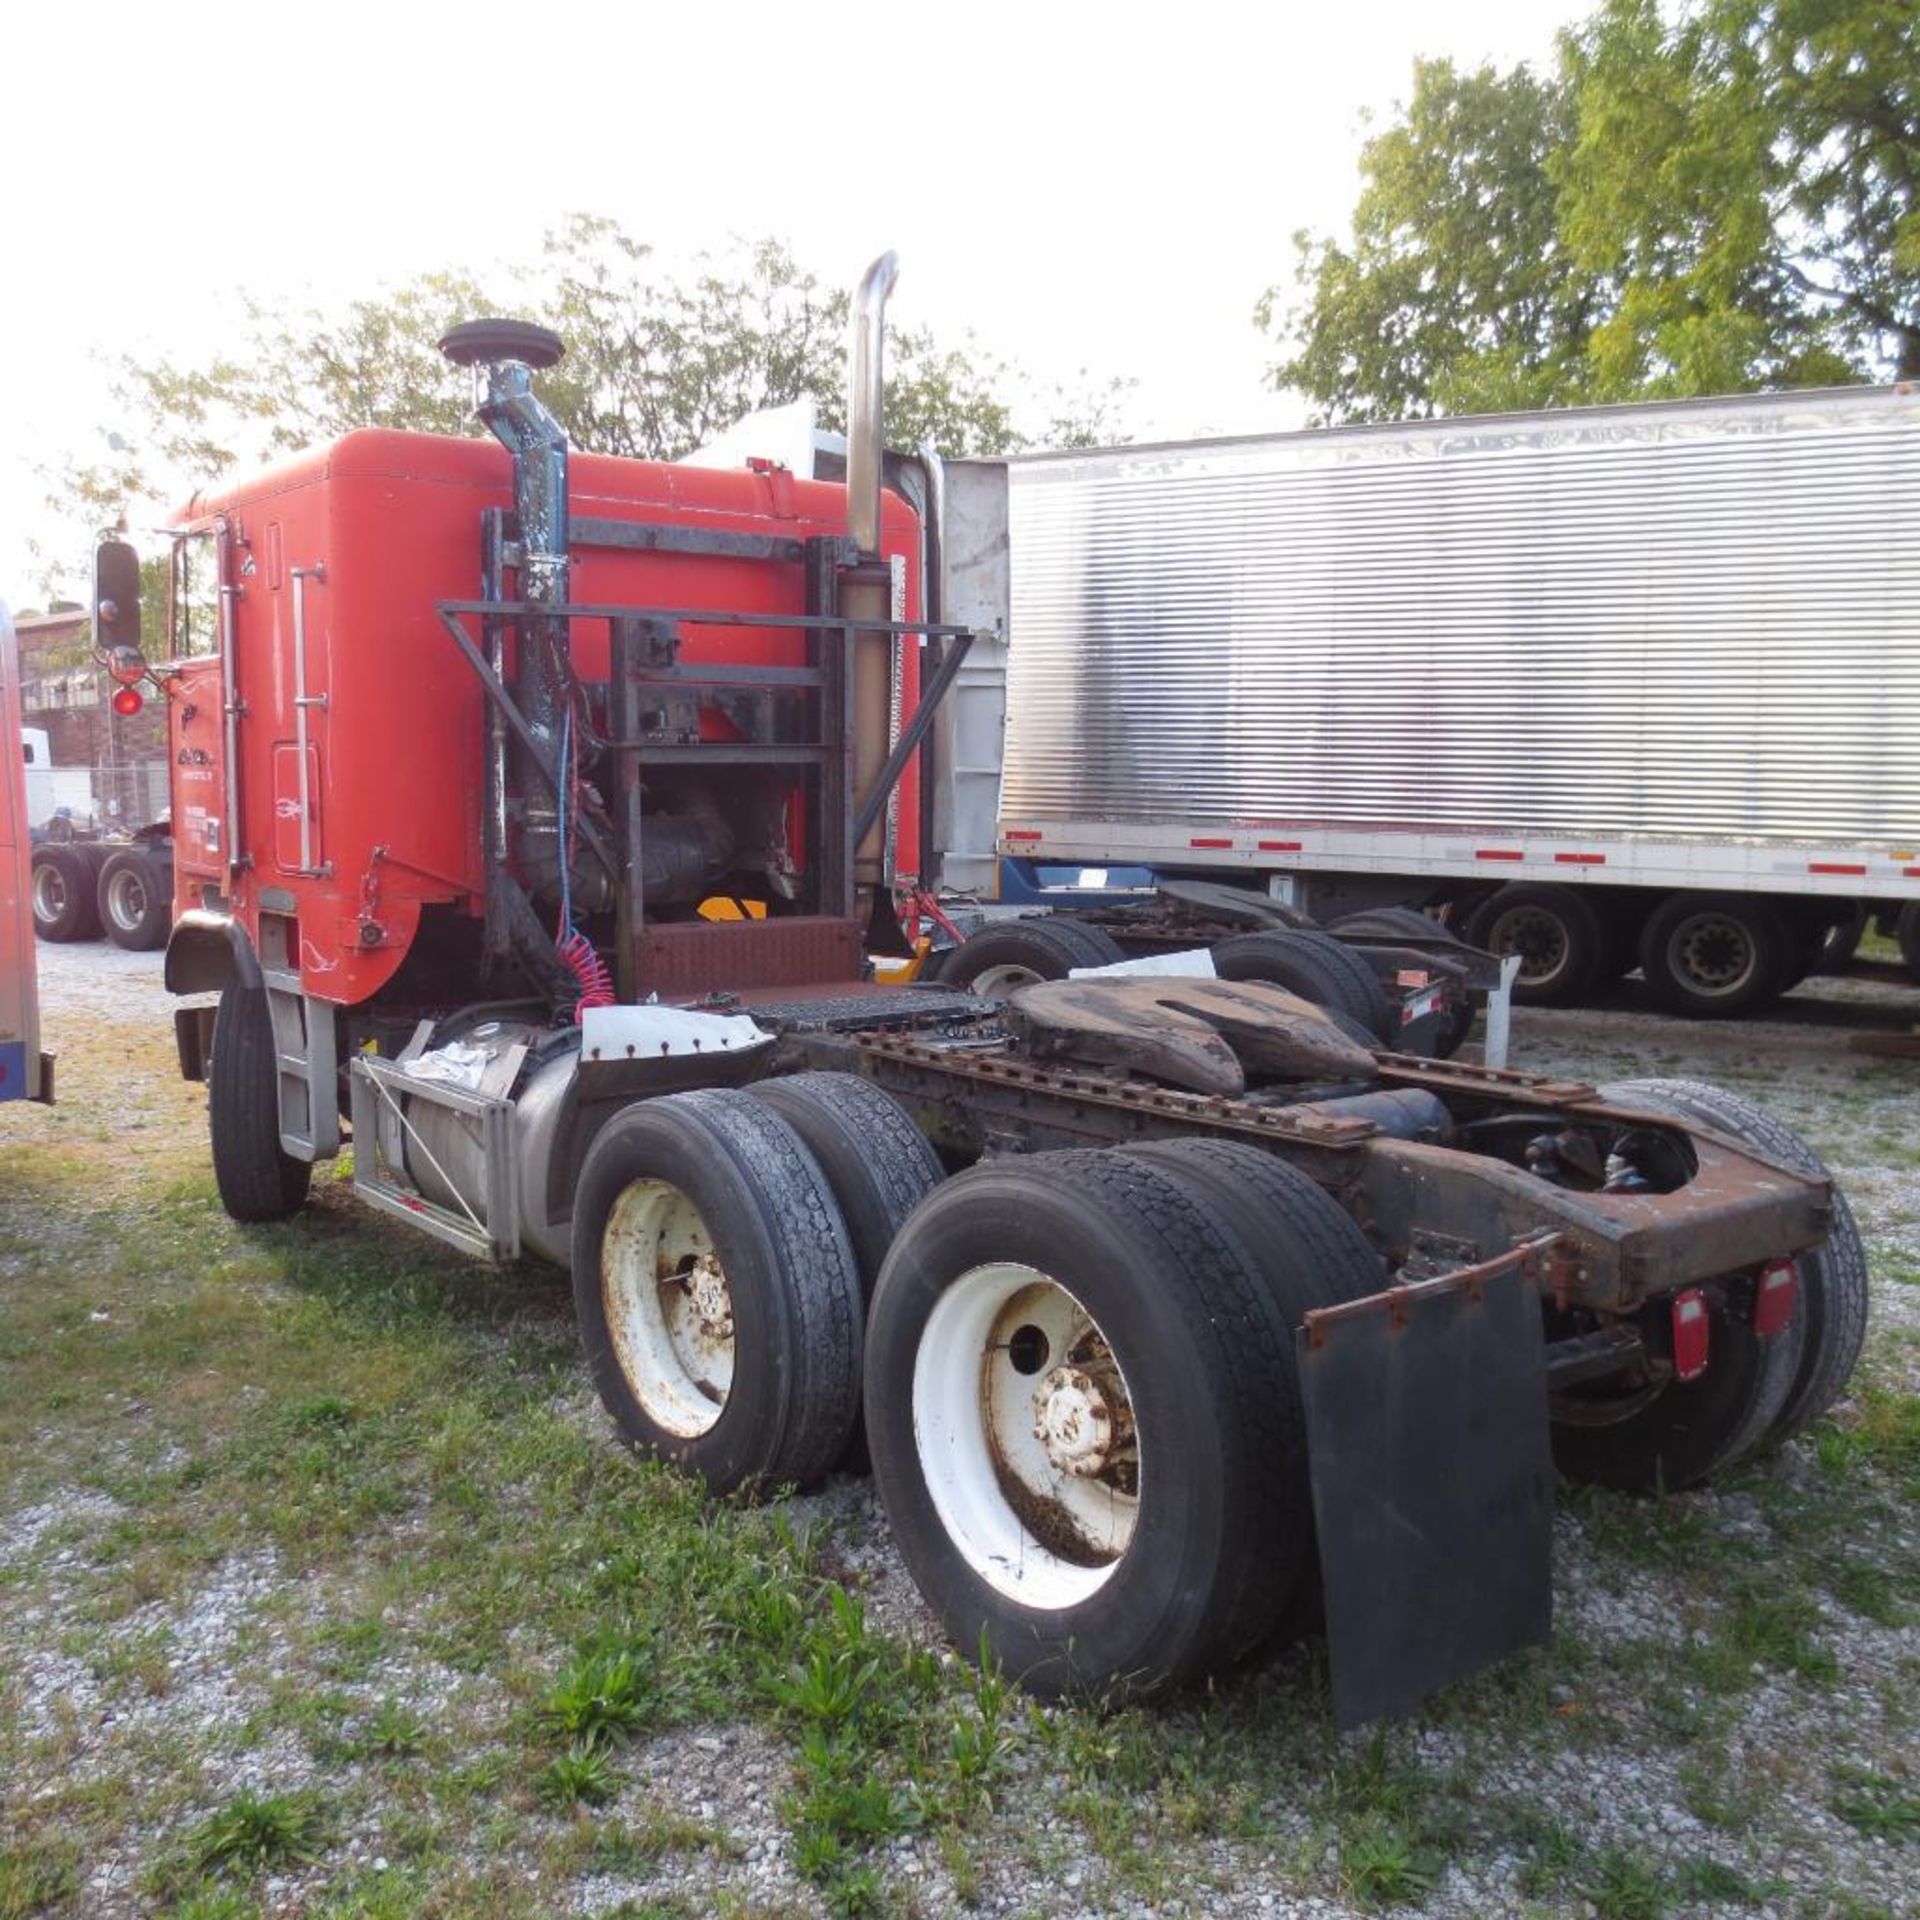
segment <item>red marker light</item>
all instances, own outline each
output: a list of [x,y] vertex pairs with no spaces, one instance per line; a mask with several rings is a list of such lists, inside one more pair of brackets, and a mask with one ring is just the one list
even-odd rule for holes
[[1797,1303],[1798,1285],[1798,1265],[1791,1259],[1779,1259],[1762,1269],[1755,1295],[1752,1322],[1755,1335],[1765,1338],[1780,1334],[1790,1325]]
[[142,694],[134,686],[121,686],[112,697],[111,704],[114,712],[123,717],[131,717],[141,712],[144,704]]
[[1675,1377],[1682,1382],[1692,1381],[1705,1372],[1709,1359],[1710,1317],[1705,1297],[1698,1288],[1689,1288],[1675,1295],[1671,1305],[1672,1351]]

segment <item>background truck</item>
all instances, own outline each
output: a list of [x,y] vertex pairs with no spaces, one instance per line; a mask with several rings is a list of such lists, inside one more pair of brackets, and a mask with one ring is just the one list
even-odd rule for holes
[[59,607],[20,621],[20,736],[26,767],[28,823],[32,840],[31,901],[35,930],[42,939],[65,943],[105,936],[126,949],[152,949],[163,944],[171,917],[172,876],[164,706],[117,682],[95,652],[92,614],[78,607]]
[[955,485],[1007,489],[1011,542],[1004,768],[999,768],[992,684],[976,688],[957,846],[985,851],[984,796],[998,791],[997,853],[1036,869],[1137,869],[1234,881],[1326,920],[1391,903],[1438,910],[1474,944],[1522,957],[1517,999],[1576,1002],[1637,964],[1656,1000],[1682,1014],[1729,1015],[1759,1006],[1806,974],[1828,939],[1878,912],[1920,969],[1920,472],[1920,396],[1903,386],[1564,411],[1018,458]]
[[813,1484],[847,1459],[858,1423],[904,1560],[957,1642],[1043,1690],[1154,1693],[1223,1670],[1326,1610],[1341,1719],[1369,1719],[1549,1631],[1552,1466],[1631,1488],[1689,1486],[1800,1430],[1843,1391],[1863,1333],[1866,1269],[1845,1201],[1806,1145],[1731,1094],[1673,1082],[1589,1086],[1386,1050],[1365,1023],[1268,980],[1115,972],[986,994],[875,978],[878,957],[904,954],[940,865],[931,724],[984,630],[968,613],[1006,527],[956,541],[937,461],[909,493],[885,484],[879,340],[892,256],[871,267],[854,300],[844,485],[772,464],[702,471],[577,453],[536,392],[564,343],[523,322],[472,321],[442,343],[473,375],[486,440],[364,431],[198,498],[176,526],[166,660],[145,665],[133,550],[100,548],[99,643],[165,697],[178,843],[167,965],[182,1073],[205,1080],[216,1187],[237,1220],[289,1220],[306,1204],[314,1165],[353,1145],[352,1191],[370,1207],[482,1260],[534,1256],[569,1266],[585,1358],[610,1416],[632,1443],[726,1491]]

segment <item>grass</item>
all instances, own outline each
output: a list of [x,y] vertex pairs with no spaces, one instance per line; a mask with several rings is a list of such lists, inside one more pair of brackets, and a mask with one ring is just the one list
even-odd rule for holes
[[187,1854],[191,1870],[203,1876],[249,1877],[264,1870],[308,1864],[319,1857],[329,1829],[324,1813],[311,1797],[291,1794],[265,1794],[249,1789],[236,1793],[224,1806],[198,1824],[187,1839]]
[[[1681,1643],[1586,1645],[1577,1635],[1448,1691],[1411,1725],[1345,1739],[1333,1729],[1320,1645],[1154,1711],[1036,1706],[988,1671],[905,1641],[843,1577],[833,1504],[719,1504],[618,1449],[585,1392],[558,1276],[468,1267],[359,1211],[334,1181],[288,1226],[241,1231],[219,1214],[203,1160],[197,1096],[167,1080],[163,1045],[116,1028],[118,1054],[63,1066],[63,1101],[0,1147],[0,1525],[40,1501],[91,1497],[0,1578],[0,1608],[85,1675],[68,1709],[43,1708],[0,1673],[0,1920],[84,1915],[99,1860],[131,1859],[162,1912],[211,1920],[258,1912],[263,1875],[283,1875],[318,1920],[443,1914],[517,1920],[567,1909],[583,1875],[630,1884],[630,1913],[766,1913],[726,1819],[699,1813],[700,1739],[756,1757],[796,1912],[910,1913],[924,1884],[988,1905],[1012,1881],[1043,1905],[1207,1913],[1223,1876],[1258,1876],[1285,1896],[1389,1909],[1425,1902],[1453,1868],[1519,1861],[1525,1897],[1627,1920],[1693,1903],[1749,1906],[1794,1803],[1714,1762],[1755,1687],[1778,1682],[1823,1713],[1852,1628],[1898,1626],[1920,1581],[1899,1536],[1919,1446],[1913,1401],[1878,1380],[1818,1436],[1809,1471],[1741,1482],[1768,1535],[1764,1556],[1706,1500],[1571,1499],[1593,1577],[1669,1595]],[[1743,1869],[1677,1868],[1606,1835],[1557,1826],[1540,1794],[1485,1783],[1573,1754],[1586,1778],[1651,1750],[1686,1778],[1673,1795],[1743,1850]],[[1889,1753],[1862,1752],[1801,1788],[1867,1839],[1911,1839],[1912,1789]],[[697,1898],[655,1885],[695,1866]],[[933,1880],[901,1874],[899,1847]]]

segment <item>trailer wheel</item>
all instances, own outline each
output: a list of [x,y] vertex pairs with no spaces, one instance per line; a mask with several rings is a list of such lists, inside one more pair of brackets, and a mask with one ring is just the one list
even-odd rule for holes
[[1730,894],[1682,893],[1669,896],[1649,915],[1639,943],[1642,969],[1651,996],[1667,1011],[1695,1017],[1728,1017],[1749,1011],[1775,999],[1784,986],[1794,958],[1794,948],[1784,916],[1765,897]]
[[1848,903],[1844,917],[1826,925],[1812,971],[1824,975],[1842,975],[1853,960],[1870,921],[1865,902]]
[[1920,981],[1920,902],[1909,902],[1900,909],[1895,921],[1894,932],[1906,968],[1913,978]]
[[1516,884],[1500,888],[1473,910],[1464,932],[1470,943],[1499,956],[1517,954],[1522,962],[1513,987],[1513,1001],[1523,1005],[1560,1006],[1578,1004],[1591,994],[1605,962],[1609,943],[1602,921],[1592,902],[1572,888],[1547,884]]
[[311,1181],[311,1164],[287,1154],[280,1145],[277,1051],[266,989],[230,981],[221,992],[215,1016],[211,1056],[207,1070],[210,1144],[216,1182],[224,1210],[238,1222],[263,1223],[287,1219],[305,1204]]
[[1123,948],[1102,929],[1062,915],[989,923],[946,954],[939,969],[939,982],[985,996],[1000,997],[1039,981],[1064,979],[1075,969],[1108,965],[1126,958]]
[[78,846],[51,844],[34,849],[31,862],[32,901],[35,929],[40,938],[56,943],[80,942],[97,936],[100,930],[92,865]]
[[701,1090],[637,1102],[606,1123],[587,1156],[575,1197],[571,1252],[573,1290],[586,1356],[601,1398],[626,1437],[639,1448],[697,1473],[716,1494],[751,1486],[811,1485],[827,1474],[847,1444],[858,1402],[861,1337],[859,1281],[846,1226],[820,1165],[791,1126],[754,1096],[737,1090]]
[[[1352,1218],[1305,1174],[1278,1157],[1241,1142],[1183,1137],[1126,1149],[1127,1159],[1163,1169],[1216,1217],[1267,1290],[1291,1335],[1310,1311],[1366,1297],[1387,1285],[1386,1265]],[[1307,1443],[1296,1350],[1290,1343],[1285,1352],[1287,1442],[1270,1469],[1286,1481],[1299,1530],[1275,1534],[1267,1568],[1251,1596],[1244,1623],[1226,1632],[1230,1653],[1250,1652],[1270,1636],[1288,1644],[1313,1628],[1321,1616],[1321,1588],[1307,1464]]]
[[884,1266],[869,1322],[866,1416],[876,1480],[898,1545],[918,1585],[960,1648],[986,1654],[1041,1694],[1152,1695],[1222,1665],[1296,1493],[1274,1466],[1287,1448],[1287,1327],[1235,1244],[1167,1173],[1103,1151],[1076,1151],[984,1164],[943,1183],[909,1219]]
[[158,947],[165,938],[171,922],[170,887],[165,883],[161,863],[143,847],[119,849],[107,859],[100,873],[97,895],[99,917],[108,938],[123,950],[144,951]]
[[[1825,1246],[1798,1259],[1799,1316],[1805,1323],[1804,1345],[1791,1387],[1765,1438],[1771,1444],[1792,1438],[1833,1407],[1844,1392],[1860,1357],[1868,1319],[1870,1286],[1866,1253],[1849,1202],[1835,1183],[1832,1221]],[[1601,1089],[1604,1098],[1625,1105],[1643,1105],[1702,1122],[1806,1174],[1831,1179],[1826,1163],[1797,1132],[1741,1096],[1711,1084],[1683,1080],[1647,1079],[1614,1084]]]
[[1364,959],[1329,934],[1289,929],[1275,929],[1233,936],[1212,947],[1212,960],[1221,979],[1270,982],[1331,1011],[1344,1014],[1362,1029],[1368,1045],[1391,1046],[1397,1038],[1398,1025],[1395,1010],[1385,990]]

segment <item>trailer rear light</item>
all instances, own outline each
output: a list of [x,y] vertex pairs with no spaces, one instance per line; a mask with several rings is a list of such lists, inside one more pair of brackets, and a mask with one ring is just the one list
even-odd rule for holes
[[1705,1297],[1699,1289],[1691,1288],[1674,1295],[1671,1306],[1672,1354],[1675,1377],[1682,1382],[1692,1381],[1704,1373],[1708,1364],[1710,1337],[1710,1315]]
[[1752,1319],[1753,1330],[1758,1337],[1768,1338],[1783,1332],[1791,1322],[1798,1298],[1798,1269],[1795,1260],[1782,1258],[1762,1268],[1755,1296]]
[[136,687],[129,685],[120,688],[112,695],[111,706],[115,714],[124,717],[132,717],[141,711],[144,704],[142,696]]

